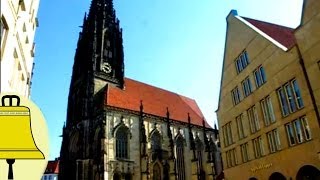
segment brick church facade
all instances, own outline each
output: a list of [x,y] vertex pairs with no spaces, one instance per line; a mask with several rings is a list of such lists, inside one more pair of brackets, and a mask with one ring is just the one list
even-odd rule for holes
[[122,30],[119,25],[119,21],[116,17],[112,0],[92,0],[91,6],[88,15],[85,15],[76,50],[68,100],[67,120],[63,128],[63,136],[60,161],[59,179],[72,180],[135,179],[171,180],[206,179],[216,179],[222,174],[222,170],[218,132],[217,128],[212,128],[206,121],[197,104],[193,99],[125,77],[124,72],[124,55],[122,41]]

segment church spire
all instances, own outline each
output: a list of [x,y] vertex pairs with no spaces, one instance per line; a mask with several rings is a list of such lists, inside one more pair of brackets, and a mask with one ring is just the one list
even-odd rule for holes
[[88,15],[88,16],[84,18],[82,35],[86,38],[86,50],[91,50],[87,56],[91,56],[91,61],[95,78],[101,81],[115,85],[123,89],[124,77],[124,63],[122,39],[122,30],[119,25],[119,21],[116,17],[116,14],[114,9],[112,0],[92,0]]
[[120,88],[124,88],[124,59],[122,34],[122,30],[119,25],[119,21],[116,16],[112,0],[92,0],[89,13],[84,15],[82,29],[79,35],[74,61],[72,76],[69,93],[69,97],[67,121],[67,126],[69,126],[71,122],[75,123],[81,119],[87,118],[92,115],[93,99],[94,95],[108,84],[116,86]]

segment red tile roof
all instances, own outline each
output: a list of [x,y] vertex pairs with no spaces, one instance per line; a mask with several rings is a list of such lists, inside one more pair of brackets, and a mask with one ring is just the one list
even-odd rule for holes
[[288,49],[291,49],[296,43],[295,38],[293,33],[294,29],[270,23],[257,20],[244,17],[241,17],[244,19],[260,30],[265,33],[272,38],[277,41]]
[[[127,78],[125,78],[125,88],[123,89],[111,86],[108,86],[106,93],[105,105],[140,112],[140,102],[142,99],[143,109],[144,113],[162,117],[166,117],[167,107],[168,107],[170,115],[170,119],[182,122],[188,123],[188,113],[190,114],[191,124],[202,126],[203,119],[203,115],[197,104],[195,100],[189,98],[166,90],[156,87],[140,82]],[[210,127],[206,121],[206,127]]]
[[55,160],[53,161],[49,161],[47,165],[47,167],[45,171],[45,174],[59,174],[59,160]]

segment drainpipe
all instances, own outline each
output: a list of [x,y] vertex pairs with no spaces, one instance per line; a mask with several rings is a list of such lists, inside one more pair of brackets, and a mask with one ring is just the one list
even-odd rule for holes
[[297,48],[299,58],[299,62],[302,68],[303,73],[307,83],[308,90],[310,94],[313,106],[314,106],[314,108],[318,122],[319,127],[320,125],[320,114],[318,109],[316,103],[315,97],[313,92],[312,89],[309,77],[307,73],[307,71],[305,65],[304,60],[303,58],[298,44],[296,42],[296,45],[295,45]]

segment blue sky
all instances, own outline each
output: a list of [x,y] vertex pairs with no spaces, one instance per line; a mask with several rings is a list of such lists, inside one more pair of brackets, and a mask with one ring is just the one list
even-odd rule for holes
[[[213,126],[216,121],[215,109],[217,109],[226,27],[226,17],[231,9],[236,9],[239,15],[291,27],[295,27],[299,24],[302,4],[302,0],[270,0],[266,1],[246,0],[237,1],[219,0],[114,0],[115,8],[123,31],[125,66],[125,76],[190,97],[197,101],[208,122]],[[49,127],[50,143],[50,159],[58,157],[60,153],[62,127],[66,117],[66,107],[74,55],[77,41],[84,14],[89,8],[90,0],[41,0],[38,15],[40,25],[36,33],[36,44],[35,67],[32,85],[31,99],[40,107],[47,121]]]

